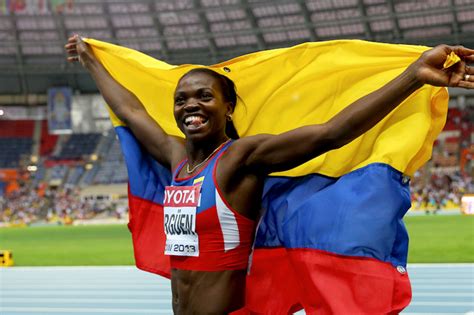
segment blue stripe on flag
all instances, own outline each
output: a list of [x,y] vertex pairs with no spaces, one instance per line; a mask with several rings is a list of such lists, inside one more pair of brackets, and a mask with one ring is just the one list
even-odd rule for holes
[[402,218],[411,205],[410,201],[409,184],[403,181],[402,174],[388,165],[375,163],[347,174],[339,178],[330,178],[315,174],[297,178],[277,177],[270,177],[266,182],[264,194],[263,206],[266,211],[257,232],[256,247],[310,248],[323,250],[343,255],[370,257],[397,265],[406,265],[408,245],[408,236]]
[[165,186],[170,185],[171,179],[171,174],[169,170],[156,162],[145,150],[138,142],[129,128],[121,126],[115,128],[120,141],[128,172],[130,193],[135,196],[159,204],[163,204]]

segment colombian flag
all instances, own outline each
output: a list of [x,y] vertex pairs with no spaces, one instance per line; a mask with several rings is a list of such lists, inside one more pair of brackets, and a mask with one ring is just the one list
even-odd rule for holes
[[[410,206],[409,177],[430,158],[433,143],[445,123],[448,95],[446,88],[424,86],[373,128],[344,147],[324,154],[292,170],[273,174],[266,180],[262,206],[265,211],[256,233],[255,246],[248,275],[246,311],[253,314],[285,314],[304,308],[308,314],[378,314],[399,313],[411,300],[411,289],[406,267],[408,247],[408,236],[402,219]],[[264,133],[278,134],[304,125],[322,123],[359,98],[379,88],[399,74],[428,47],[374,43],[356,40],[343,40],[303,44],[289,48],[257,52],[208,67],[234,80],[239,98],[234,115],[234,123],[241,137]],[[129,173],[130,221],[129,225],[133,238],[136,263],[139,268],[169,277],[169,261],[164,255],[164,242],[162,204],[164,188],[170,181],[170,173],[148,155],[128,129],[111,113],[113,123],[119,136]],[[94,52],[114,78],[138,97],[146,107],[148,112],[169,134],[181,136],[173,116],[173,93],[179,77],[197,65],[172,66],[136,51],[87,38]],[[447,59],[447,67],[457,61]]]

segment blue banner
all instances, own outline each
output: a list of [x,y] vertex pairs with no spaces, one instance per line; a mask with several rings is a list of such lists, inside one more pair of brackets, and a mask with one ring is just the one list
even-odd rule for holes
[[71,105],[72,103],[72,89],[68,87],[57,87],[48,89],[48,129],[50,134],[68,134],[72,133]]

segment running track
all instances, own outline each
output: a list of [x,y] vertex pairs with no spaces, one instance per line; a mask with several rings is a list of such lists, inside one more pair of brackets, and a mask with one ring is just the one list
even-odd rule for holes
[[[36,315],[40,314],[55,315],[66,314],[109,315],[124,314],[128,315],[151,314],[171,314],[169,280],[129,267],[17,267],[13,268],[0,268],[0,315]],[[413,301],[403,314],[465,314],[474,315],[474,264],[415,264],[408,266],[413,285]]]

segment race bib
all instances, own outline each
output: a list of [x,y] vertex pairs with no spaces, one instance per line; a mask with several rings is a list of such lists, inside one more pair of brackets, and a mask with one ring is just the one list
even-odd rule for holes
[[196,211],[199,204],[201,185],[193,186],[168,186],[165,188],[164,207],[164,228],[166,236],[165,255],[188,256],[199,256],[199,247],[198,236],[196,232]]

